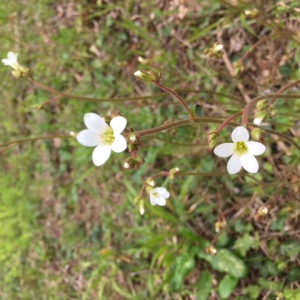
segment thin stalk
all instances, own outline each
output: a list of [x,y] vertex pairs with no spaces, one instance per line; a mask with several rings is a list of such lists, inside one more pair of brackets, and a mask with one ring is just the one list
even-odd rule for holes
[[154,85],[155,84],[163,90],[169,93],[179,100],[179,101],[184,107],[188,113],[191,120],[195,119],[195,117],[191,110],[189,108],[186,102],[185,101],[178,93],[171,89],[163,85],[157,81],[153,81]]
[[50,136],[45,136],[37,137],[22,139],[14,141],[7,142],[2,144],[0,144],[0,147],[14,145],[23,143],[28,142],[39,140],[49,139],[58,138],[69,138],[72,136],[68,135],[48,135]]
[[[154,128],[138,131],[137,130],[136,134],[142,137],[143,136],[147,136],[158,133],[174,128],[181,126],[198,123],[222,123],[222,120],[214,118],[196,118],[192,120],[190,119],[175,121],[171,123],[159,126]],[[235,123],[230,123],[230,125],[238,125]]]

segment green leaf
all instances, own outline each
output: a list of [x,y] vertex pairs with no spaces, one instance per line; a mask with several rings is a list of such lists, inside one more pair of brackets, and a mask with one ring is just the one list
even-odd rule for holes
[[171,281],[171,286],[172,290],[176,291],[180,291],[182,289],[183,283],[184,278],[194,269],[195,264],[194,257],[190,255],[186,254],[187,255],[182,255],[177,257],[175,261],[175,268],[173,277]]
[[291,258],[293,260],[299,255],[300,251],[300,243],[297,241],[290,240],[282,244],[279,249],[279,253],[286,256]]
[[202,272],[198,281],[197,282],[197,299],[200,300],[206,300],[209,296],[211,291],[212,285],[212,274],[207,271],[203,271],[205,272]]
[[212,268],[218,271],[227,273],[231,275],[236,278],[242,278],[246,276],[247,272],[247,267],[244,262],[230,251],[226,249],[219,249],[216,256],[213,256],[204,252],[199,252],[198,257],[205,260],[211,264]]
[[226,299],[228,298],[236,286],[238,282],[238,279],[232,276],[227,274],[222,280],[219,286],[219,291],[221,298]]
[[250,299],[258,299],[259,295],[261,291],[261,288],[259,286],[255,285],[250,285],[245,288],[245,292],[249,295]]
[[300,299],[300,289],[293,290],[287,289],[284,290],[284,295],[286,300],[296,300]]
[[248,234],[250,233],[245,233],[241,238],[237,239],[233,247],[233,248],[240,256],[245,257],[247,252],[248,252],[253,245],[253,244],[255,241],[253,237]]

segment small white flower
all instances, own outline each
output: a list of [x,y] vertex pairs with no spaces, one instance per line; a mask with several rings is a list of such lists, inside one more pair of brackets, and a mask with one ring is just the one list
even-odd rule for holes
[[79,143],[85,146],[90,147],[96,147],[93,152],[92,158],[95,165],[99,166],[105,163],[111,155],[111,151],[118,153],[123,152],[127,147],[127,143],[125,137],[121,133],[124,129],[126,125],[127,121],[124,117],[120,116],[114,117],[110,122],[110,126],[107,125],[103,118],[98,115],[94,113],[88,113],[84,115],[84,123],[88,129],[82,131],[77,135],[77,139]]
[[167,200],[170,196],[170,193],[168,192],[166,188],[162,187],[158,187],[153,189],[150,191],[150,201],[151,205],[156,205],[162,206],[166,205],[166,198]]
[[217,146],[214,150],[215,154],[220,157],[227,157],[231,156],[228,162],[227,167],[229,174],[235,174],[240,171],[242,167],[247,171],[251,173],[256,173],[259,167],[258,163],[254,155],[259,155],[263,153],[267,149],[262,143],[253,141],[249,141],[249,134],[246,128],[242,126],[237,126],[233,131],[231,136],[234,143],[224,143]]
[[12,69],[17,70],[21,67],[20,66],[17,60],[18,54],[10,51],[11,52],[8,52],[7,58],[2,59],[2,63],[7,66],[10,66]]
[[29,72],[29,68],[27,67],[21,66],[18,62],[18,54],[10,51],[11,52],[8,52],[7,58],[2,59],[2,63],[7,66],[9,66],[13,69],[12,71],[12,75],[17,78],[28,76]]

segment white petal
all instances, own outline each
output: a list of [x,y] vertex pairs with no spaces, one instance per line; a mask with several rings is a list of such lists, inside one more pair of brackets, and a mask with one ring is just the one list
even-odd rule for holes
[[111,146],[111,148],[114,152],[119,153],[124,151],[127,147],[127,142],[124,136],[120,135],[119,135],[115,136],[115,138],[114,142]]
[[231,135],[233,142],[244,141],[248,141],[249,139],[249,134],[248,130],[244,127],[242,126],[237,126],[233,131]]
[[166,191],[162,196],[166,199],[168,199],[170,197],[170,193],[166,190]]
[[240,171],[240,170],[242,166],[240,159],[240,157],[236,154],[234,153],[229,160],[227,165],[227,169],[229,174],[235,174]]
[[253,155],[260,155],[264,153],[266,149],[266,148],[262,143],[253,141],[249,141],[251,142],[246,142],[246,144],[248,148],[249,153]]
[[156,204],[160,206],[162,206],[166,205],[166,200],[162,195],[158,195],[156,198]]
[[98,166],[102,165],[107,161],[110,156],[111,152],[111,147],[107,146],[100,145],[96,147],[93,152],[92,158],[95,165]]
[[11,63],[16,63],[17,61],[18,54],[10,51],[7,56],[9,61],[11,61]]
[[166,188],[162,187],[158,187],[154,189],[153,188],[152,193],[157,193],[161,195],[162,195],[167,191]]
[[7,66],[10,66],[11,65],[11,61],[10,61],[6,58],[4,59],[2,59],[2,63]]
[[219,156],[220,157],[228,157],[233,154],[234,150],[234,143],[225,143],[218,145],[214,150],[215,155]]
[[153,204],[153,206],[157,204],[156,202],[157,198],[157,197],[152,194],[150,194],[150,202],[152,206]]
[[244,169],[250,173],[257,173],[259,166],[257,160],[253,155],[249,154],[244,154],[246,155],[241,156],[241,163]]
[[98,145],[101,144],[100,135],[98,134],[96,134],[87,129],[78,133],[78,134],[76,137],[77,141],[81,144],[88,147],[93,147]]
[[84,122],[87,128],[91,131],[97,134],[102,134],[105,130],[109,128],[109,127],[106,123],[103,118],[102,118],[98,115],[94,113],[86,113],[84,116]]
[[111,120],[110,125],[113,130],[115,135],[119,134],[125,129],[127,122],[127,121],[124,117],[120,116],[116,116],[118,117],[115,117]]

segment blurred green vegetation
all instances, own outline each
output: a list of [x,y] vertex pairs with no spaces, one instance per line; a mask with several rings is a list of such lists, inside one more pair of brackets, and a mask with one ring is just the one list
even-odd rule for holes
[[[272,134],[265,135],[266,154],[259,157],[260,172],[252,176],[241,173],[235,176],[177,176],[174,181],[158,179],[159,185],[168,187],[171,193],[167,207],[153,207],[146,201],[146,213],[141,217],[133,202],[146,178],[150,175],[176,167],[185,172],[208,172],[226,169],[226,160],[217,159],[206,147],[206,133],[218,126],[207,124],[180,128],[146,138],[139,152],[145,159],[145,164],[138,170],[122,171],[122,164],[129,153],[114,154],[104,166],[96,168],[91,161],[92,150],[79,145],[74,138],[38,140],[0,149],[0,241],[0,299],[289,299],[300,299],[300,243],[299,166],[295,168],[271,206],[271,218],[264,224],[257,224],[253,218],[257,210],[273,193],[299,155],[299,151],[291,144]],[[300,80],[300,40],[299,1],[172,0],[168,1],[153,0],[91,1],[23,0],[0,3],[1,57],[6,57],[8,51],[19,52],[19,62],[29,67],[35,80],[62,92],[101,99],[152,96],[148,99],[114,102],[93,102],[63,98],[39,107],[56,96],[33,86],[28,80],[12,78],[9,68],[1,65],[0,143],[31,137],[50,135],[67,135],[71,131],[78,132],[84,128],[83,115],[87,112],[94,112],[103,116],[112,111],[119,111],[128,119],[128,127],[138,130],[159,126],[166,121],[187,118],[184,109],[168,95],[162,93],[157,87],[139,82],[132,74],[139,69],[162,71],[162,83],[177,90],[199,117],[212,116],[224,119],[245,106],[245,94],[252,98],[270,91],[275,92],[292,80]],[[276,100],[277,116],[268,122],[268,127],[290,137],[300,145],[300,100]],[[255,46],[244,61],[245,70],[233,78],[221,57],[207,61],[206,49],[221,42],[231,63],[237,61],[260,40],[267,37],[266,41]],[[228,225],[216,242],[217,256],[204,252],[215,235],[215,224],[225,211]],[[221,141],[228,139],[232,127],[221,131]],[[295,87],[286,93],[300,93]],[[146,64],[140,62],[138,56],[146,60]]]

